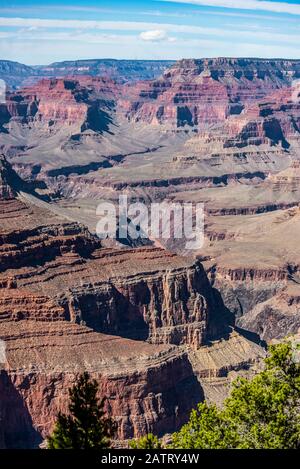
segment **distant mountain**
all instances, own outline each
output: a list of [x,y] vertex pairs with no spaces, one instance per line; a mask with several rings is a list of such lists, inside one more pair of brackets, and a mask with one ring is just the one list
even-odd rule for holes
[[105,76],[124,82],[128,81],[130,82],[140,80],[148,80],[156,78],[161,75],[164,71],[175,63],[175,61],[137,60],[93,59],[92,59],[90,60],[84,60],[57,62],[47,66],[35,67],[39,75],[48,76],[84,75],[101,76]]
[[0,60],[0,79],[5,80],[8,86],[13,88],[17,88],[24,85],[31,84],[36,81],[41,77],[60,77],[72,75],[85,75],[109,77],[119,82],[131,82],[141,80],[150,80],[159,77],[166,69],[174,64],[174,61],[126,60],[102,59],[92,59],[90,60],[83,60],[58,62],[48,65],[29,66],[15,62],[4,60]]
[[7,60],[0,60],[0,79],[2,79],[6,82],[8,86],[13,87],[17,87],[21,85],[27,78],[38,74],[32,67],[20,63]]

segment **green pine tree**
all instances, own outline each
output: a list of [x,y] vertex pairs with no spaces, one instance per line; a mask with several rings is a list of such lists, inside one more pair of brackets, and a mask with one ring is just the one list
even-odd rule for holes
[[106,418],[103,410],[105,399],[100,400],[97,396],[98,388],[98,381],[90,379],[89,375],[86,371],[79,378],[75,385],[69,391],[70,402],[68,415],[59,413],[55,427],[52,435],[48,437],[48,449],[101,449],[110,447],[110,440],[116,430],[115,425],[110,418]]
[[156,436],[151,433],[150,433],[136,440],[132,440],[130,443],[130,448],[133,449],[162,449],[162,445],[160,441]]
[[265,361],[265,369],[259,373],[251,380],[240,378],[235,381],[233,388],[222,409],[218,409],[215,405],[204,403],[199,404],[196,410],[192,411],[189,421],[181,430],[173,435],[172,447],[183,449],[203,449],[207,448],[216,449],[230,448],[253,449],[300,449],[300,364],[294,358],[294,351],[291,343],[283,343],[269,348],[269,356]]

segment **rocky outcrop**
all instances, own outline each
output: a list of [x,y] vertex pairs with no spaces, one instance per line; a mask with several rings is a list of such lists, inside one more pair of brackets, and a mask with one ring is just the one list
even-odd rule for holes
[[67,391],[84,368],[99,382],[101,395],[107,396],[105,410],[118,422],[118,442],[150,432],[161,435],[179,428],[187,419],[190,409],[196,405],[205,395],[213,401],[220,403],[226,395],[231,381],[236,377],[236,373],[254,373],[264,355],[264,349],[236,333],[232,333],[228,340],[217,341],[196,352],[173,346],[148,344],[144,342],[96,333],[86,327],[64,322],[60,323],[40,323],[28,321],[13,324],[8,323],[2,324],[2,336],[5,340],[9,365],[0,375],[0,387],[3,422],[2,435],[7,447],[31,447],[38,444],[52,430],[57,412],[67,410]]
[[[148,431],[162,434],[178,427],[184,422],[190,409],[203,396],[200,384],[195,377],[186,352],[167,346],[150,344],[97,333],[86,327],[65,322],[59,323],[25,321],[14,324],[6,323],[1,325],[1,337],[5,340],[9,365],[1,374],[3,391],[9,387],[15,391],[6,395],[6,399],[1,399],[3,410],[2,430],[6,447],[31,447],[39,443],[52,430],[58,411],[66,411],[68,403],[68,390],[82,370],[87,370],[99,383],[101,396],[107,396],[106,412],[114,417],[118,425],[117,439],[123,440],[141,435]],[[22,413],[18,407],[19,401],[23,402]],[[16,407],[18,411],[14,414],[9,410]]]
[[274,90],[290,85],[293,78],[299,77],[299,61],[244,59],[232,59],[219,58],[215,59],[189,60],[179,61],[164,73],[162,77],[152,82],[143,84],[139,83],[135,89],[127,88],[128,99],[124,100],[123,107],[128,118],[137,122],[141,121],[154,124],[163,124],[170,129],[182,128],[204,129],[213,124],[223,123],[230,115],[238,115],[253,102],[258,102]]
[[266,353],[255,336],[240,330],[239,332],[233,331],[225,340],[220,339],[195,351],[189,352],[189,357],[196,375],[201,383],[207,402],[216,403],[221,406],[227,396],[231,383],[239,376],[250,378],[256,373],[261,370],[263,365],[262,360]]
[[[97,237],[89,233],[85,227],[76,223],[68,222],[49,210],[47,204],[31,198],[35,206],[15,198],[18,189],[11,166],[3,159],[1,178],[10,198],[0,200],[0,215],[1,223],[0,246],[0,290],[4,296],[2,300],[4,319],[38,319],[40,315],[33,310],[39,304],[41,309],[54,302],[58,306],[53,308],[54,316],[48,315],[48,307],[44,314],[51,320],[60,317],[75,323],[84,323],[97,331],[128,336],[134,330],[137,338],[146,338],[157,343],[190,344],[197,348],[228,321],[224,311],[224,323],[214,320],[213,310],[222,313],[222,306],[214,295],[201,264],[166,252],[159,248],[147,247],[131,250],[103,249]],[[8,298],[7,289],[12,287],[11,311],[6,311]],[[25,294],[23,304],[19,294],[24,288],[34,294]],[[39,294],[42,290],[44,297]]]
[[89,129],[97,131],[100,133],[107,129],[107,127],[111,120],[109,113],[113,108],[114,104],[114,99],[118,96],[118,91],[114,83],[108,79],[85,77],[78,79],[71,78],[61,79],[46,79],[42,80],[37,84],[17,92],[8,94],[6,106],[11,121],[16,121],[22,124],[27,124],[36,125],[43,124],[45,133],[53,133],[57,125],[70,126],[77,126],[79,132]]
[[238,320],[238,324],[242,327],[259,334],[264,340],[269,341],[276,339],[282,339],[287,336],[290,336],[297,333],[300,327],[300,317],[299,313],[300,295],[299,284],[290,282],[282,289],[265,301],[257,303],[249,312]]
[[[299,327],[299,253],[295,234],[299,232],[299,206],[294,208],[253,215],[239,215],[218,216],[214,218],[213,228],[214,236],[210,236],[210,240],[203,251],[206,257],[203,261],[206,267],[212,285],[219,290],[226,306],[237,318],[237,324],[244,329],[252,331],[268,342],[274,339],[281,339],[286,336],[296,333]],[[298,173],[298,165],[294,164],[292,168],[284,172],[285,176],[279,189],[277,180],[275,189],[272,182],[273,178],[265,183],[267,191],[273,190],[275,194],[290,195],[290,191],[298,197],[296,188]]]
[[[157,248],[149,247],[122,250],[101,247],[98,240],[82,226],[62,218],[45,203],[33,197],[27,199],[18,195],[17,187],[11,186],[10,198],[0,199],[1,229],[0,241],[1,255],[0,292],[0,338],[5,347],[5,357],[0,377],[0,440],[2,447],[34,447],[52,430],[58,412],[67,410],[67,390],[84,369],[99,381],[101,395],[107,396],[106,410],[118,423],[117,439],[121,441],[152,431],[160,435],[173,431],[185,422],[192,407],[204,397],[203,389],[189,355],[191,350],[197,351],[202,345],[225,332],[230,333],[231,320],[218,294],[211,287],[201,264]],[[254,351],[247,363],[250,367],[260,357]],[[2,180],[10,186],[3,171]]]
[[[81,227],[70,225],[59,227],[44,227],[40,233],[30,232],[10,233],[10,243],[4,244],[8,237],[2,237],[2,248],[1,277],[3,285],[7,285],[6,275],[9,271],[9,279],[15,279],[14,289],[30,289],[34,296],[28,312],[23,304],[20,310],[13,308],[10,316],[32,319],[29,313],[33,310],[33,316],[38,320],[39,315],[34,312],[35,302],[46,305],[53,296],[58,309],[63,308],[62,317],[76,323],[84,323],[98,331],[126,336],[135,334],[136,338],[147,338],[156,343],[188,344],[198,347],[206,340],[209,334],[224,326],[223,322],[214,321],[210,313],[218,305],[211,290],[202,266],[166,253],[159,249],[145,247],[128,252],[106,249],[96,249],[97,241],[85,234]],[[9,294],[5,288],[3,302],[6,308]],[[118,266],[122,266],[127,275],[119,276]],[[46,298],[34,298],[42,290]],[[57,320],[57,309],[54,307],[54,317],[49,320]],[[132,268],[135,262],[141,266],[139,270]],[[14,302],[14,290],[11,295]],[[19,213],[19,221],[23,214]]]
[[6,60],[0,60],[0,79],[4,80],[9,87],[14,87],[18,86],[24,82],[27,78],[36,74],[34,68],[17,62]]
[[298,99],[294,99],[295,88],[291,87],[276,91],[269,95],[266,101],[262,101],[257,105],[251,106],[243,118],[247,121],[239,133],[232,138],[227,140],[224,145],[225,148],[235,147],[242,148],[251,145],[256,145],[271,144],[272,146],[279,145],[284,149],[288,149],[293,141],[299,138],[300,104]]
[[15,196],[15,192],[12,185],[11,186],[10,181],[12,177],[16,177],[15,173],[11,170],[11,167],[7,162],[3,156],[0,156],[0,199],[10,199],[14,197]]
[[186,80],[186,83],[172,76],[169,71],[162,78],[153,83],[147,83],[143,86],[139,85],[136,90],[128,90],[128,94],[130,98],[122,103],[122,107],[128,119],[133,120],[137,122],[142,121],[151,124],[164,124],[171,129],[182,128],[186,126],[198,128],[203,123],[212,124],[224,121],[228,111],[228,98],[225,87],[221,84],[213,80],[208,76],[199,77],[196,84],[190,80]]
[[283,269],[267,269],[263,270],[251,268],[247,269],[228,269],[216,267],[213,271],[208,273],[214,287],[219,290],[228,309],[238,318],[248,314],[257,305],[271,298],[285,286],[288,276],[288,272]]

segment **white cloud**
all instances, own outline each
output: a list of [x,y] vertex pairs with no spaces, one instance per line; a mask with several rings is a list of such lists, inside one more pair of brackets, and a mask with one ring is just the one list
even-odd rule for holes
[[182,3],[186,4],[195,5],[215,7],[236,9],[249,10],[254,10],[267,11],[277,13],[287,13],[296,15],[300,15],[300,5],[293,4],[281,2],[274,2],[259,0],[162,0],[160,1],[169,2]]
[[[166,34],[173,33],[209,36],[224,38],[230,38],[231,40],[246,41],[252,40],[273,43],[277,41],[292,44],[300,44],[300,34],[288,34],[278,33],[276,30],[272,31],[251,31],[243,29],[238,29],[230,27],[226,30],[224,27],[216,28],[180,24],[143,22],[117,21],[101,21],[44,19],[34,18],[14,18],[0,17],[0,26],[13,27],[35,28],[75,30],[104,31],[112,31],[116,32],[127,31],[133,32],[137,31],[145,34],[149,32],[157,34],[157,30]],[[206,2],[211,0],[202,0]],[[59,32],[55,31],[56,35]]]
[[[34,37],[32,32],[32,38],[25,41],[23,37],[4,39],[0,40],[0,56],[4,58],[30,64],[48,64],[55,61],[68,60],[89,59],[93,57],[98,58],[106,56],[122,59],[170,59],[212,57],[222,56],[257,57],[282,57],[300,59],[300,51],[298,45],[272,45],[263,48],[260,44],[254,44],[250,42],[233,41],[220,38],[202,39],[180,39],[175,44],[167,40],[159,43],[159,47],[154,47],[152,42],[136,41],[136,36],[132,35],[127,37],[110,38],[96,35],[90,38],[90,32],[80,37],[74,35],[76,42],[70,37],[62,36],[56,37],[54,32],[48,37],[48,32],[44,35]],[[120,43],[126,45],[120,49]]]
[[167,39],[167,35],[166,31],[162,30],[147,30],[149,31],[145,31],[140,34],[140,37],[143,41],[156,42],[160,41],[165,40]]

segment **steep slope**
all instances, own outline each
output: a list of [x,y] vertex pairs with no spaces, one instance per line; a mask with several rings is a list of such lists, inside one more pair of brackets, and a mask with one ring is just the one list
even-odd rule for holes
[[[9,95],[6,112],[2,112],[1,147],[20,175],[44,185],[41,191],[54,196],[61,209],[83,221],[94,231],[97,222],[95,212],[98,200],[116,200],[121,190],[132,200],[155,201],[204,202],[206,214],[206,245],[198,254],[204,262],[212,283],[221,291],[227,307],[238,316],[246,315],[240,322],[268,340],[294,330],[298,327],[297,310],[292,294],[293,309],[284,309],[293,313],[281,322],[282,327],[268,327],[267,313],[276,318],[279,304],[283,304],[281,294],[294,280],[290,278],[291,272],[298,271],[298,248],[296,242],[299,230],[298,206],[300,201],[299,174],[300,147],[299,60],[220,59],[180,60],[156,80],[131,84],[84,76],[45,80],[39,84]],[[166,246],[173,251],[185,254],[183,243],[172,240]],[[261,313],[260,305],[274,298],[274,309],[268,303]],[[163,320],[158,312],[158,321]]]
[[[178,179],[178,175],[188,178],[197,177],[200,182],[205,182],[205,178],[226,177],[247,173],[251,177],[264,175],[273,170],[282,170],[286,167],[282,152],[289,149],[288,136],[296,135],[299,111],[291,110],[286,90],[281,96],[274,93],[291,84],[299,75],[299,61],[244,59],[204,59],[179,61],[165,72],[160,78],[152,81],[127,84],[116,83],[106,78],[82,76],[43,80],[39,83],[8,95],[7,104],[0,107],[1,150],[10,158],[22,176],[43,179],[54,176],[91,173],[92,177],[104,168],[108,169],[108,180],[125,183],[128,174],[142,181],[149,180],[156,184],[158,178],[166,185],[169,179]],[[116,169],[116,176],[109,169],[127,161],[129,166]],[[257,145],[261,145],[262,158],[253,147]],[[271,99],[271,104],[263,103],[265,99]],[[132,161],[134,170],[128,171]],[[269,108],[277,105],[277,110]]]
[[[203,370],[206,355],[218,348],[218,340],[202,357],[188,356],[191,350],[197,351],[205,343],[232,331],[232,321],[218,294],[211,288],[201,263],[169,253],[161,249],[147,247],[133,250],[105,249],[83,226],[65,219],[53,212],[45,202],[18,195],[18,189],[7,177],[9,164],[5,162],[1,169],[2,184],[11,188],[3,193],[0,202],[1,231],[0,236],[0,339],[5,343],[6,357],[0,376],[1,415],[0,440],[4,447],[34,447],[52,430],[57,411],[66,409],[68,388],[82,370],[88,370],[100,383],[101,394],[107,396],[106,411],[115,418],[118,424],[118,440],[123,440],[152,431],[158,434],[174,431],[186,420],[190,410],[204,395],[200,377],[207,378],[211,371],[198,373],[198,368]],[[223,379],[233,370],[240,371],[252,369],[264,353],[261,347],[240,336],[245,351],[239,355],[234,338],[228,340],[228,349],[214,371],[221,394],[225,392],[230,380],[218,382],[218,376],[227,355],[234,356],[234,364],[222,373]],[[211,390],[207,382],[207,396]]]
[[7,60],[0,60],[0,78],[6,82],[7,86],[12,88],[17,87],[24,83],[28,77],[34,76],[36,75],[35,70],[31,67],[20,63]]
[[11,167],[2,154],[0,157],[0,199],[7,199],[12,198],[16,195],[14,188],[13,189],[14,184],[11,184],[13,178],[17,178],[16,174],[13,172]]
[[135,136],[135,130],[117,114],[117,103],[123,89],[113,81],[102,78],[82,76],[77,78],[51,79],[45,79],[36,84],[13,93],[8,94],[6,104],[0,105],[0,148],[13,163],[23,177],[40,178],[44,182],[48,172],[50,176],[66,175],[75,173],[84,174],[106,167],[110,167],[123,161],[126,156],[136,153],[141,154],[150,152],[160,145],[146,131],[142,137]]
[[[46,131],[52,127],[58,125],[71,126],[77,124],[82,131],[86,129],[103,131],[106,127],[105,120],[109,120],[108,115],[105,119],[105,108],[110,109],[109,105],[113,106],[114,99],[118,98],[118,88],[112,81],[100,78],[82,77],[79,80],[73,79],[56,79],[42,80],[37,84],[8,95],[7,100],[7,109],[12,119],[23,124],[43,124]],[[102,111],[101,104],[104,108]]]
[[179,61],[163,74],[161,78],[145,84],[139,84],[132,91],[124,105],[128,119],[136,121],[142,121],[153,124],[163,124],[170,130],[184,127],[195,130],[206,128],[211,125],[221,123],[229,116],[240,114],[250,103],[261,100],[273,90],[292,84],[292,80],[300,77],[300,61],[249,59],[236,59],[218,58],[216,59],[186,60]]

